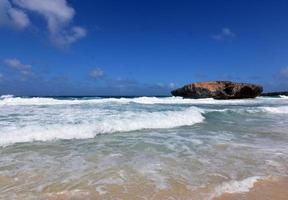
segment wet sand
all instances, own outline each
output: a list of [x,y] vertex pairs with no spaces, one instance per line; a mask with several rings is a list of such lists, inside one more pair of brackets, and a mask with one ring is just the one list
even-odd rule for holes
[[[7,198],[20,199],[61,200],[71,199],[76,200],[80,199],[103,200],[109,199],[128,200],[184,200],[288,200],[288,177],[279,178],[274,177],[257,181],[252,188],[248,192],[238,193],[225,193],[217,197],[213,196],[213,194],[215,187],[201,187],[195,188],[187,186],[188,183],[171,180],[169,188],[157,190],[150,184],[144,180],[139,180],[138,184],[112,185],[104,188],[79,184],[73,186],[69,186],[61,184],[53,184],[38,192],[34,191],[34,192],[26,190],[20,186],[13,192],[7,188],[7,194],[0,196]],[[4,177],[3,176],[0,180],[2,187],[12,181]]]
[[227,194],[227,193],[215,198],[211,198],[207,197],[209,193],[213,193],[210,187],[205,187],[194,190],[186,186],[185,183],[177,182],[170,182],[170,188],[160,190],[156,192],[152,186],[143,182],[142,184],[138,185],[126,185],[125,187],[117,186],[112,186],[107,189],[102,195],[101,192],[94,191],[76,190],[68,192],[64,192],[52,195],[50,194],[46,194],[44,199],[54,200],[55,199],[60,200],[69,198],[76,199],[83,199],[84,196],[86,200],[87,199],[105,199],[138,200],[142,200],[146,199],[153,200],[288,200],[288,178],[270,178],[266,180],[261,180],[255,183],[253,188],[251,188],[249,192],[241,193]]
[[271,178],[263,180],[261,180],[255,183],[253,188],[251,188],[249,192],[233,194],[230,194],[226,193],[219,197],[212,199],[215,200],[287,200],[288,198],[288,177],[284,177],[286,178]]

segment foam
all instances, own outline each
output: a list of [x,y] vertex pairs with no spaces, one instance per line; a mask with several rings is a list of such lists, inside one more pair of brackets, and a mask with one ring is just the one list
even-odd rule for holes
[[83,99],[64,99],[62,100],[53,98],[35,97],[32,98],[14,97],[11,95],[5,95],[0,97],[0,106],[6,106],[29,105],[59,105],[63,104],[67,105],[82,104],[97,104],[110,103],[127,104],[131,103],[144,104],[180,104],[197,105],[201,104],[216,105],[243,105],[267,103],[282,101],[286,99],[280,98],[277,99],[273,98],[263,97],[259,97],[255,99],[225,100],[215,100],[211,98],[203,99],[184,99],[181,97],[147,97],[125,98],[105,98]]
[[284,95],[280,95],[280,98],[288,99],[288,96]]
[[131,103],[144,104],[208,104],[215,103],[215,99],[184,99],[180,97],[164,97],[160,98],[156,97],[147,97],[125,98],[108,98],[82,99],[69,99],[71,100],[65,99],[61,100],[53,98],[49,98],[37,97],[30,98],[14,97],[10,95],[6,95],[1,98],[0,99],[0,106],[4,106],[11,105],[9,106],[26,105],[59,105],[63,104],[67,105],[82,104],[101,104],[110,103],[127,104]]
[[0,145],[4,146],[7,145],[21,142],[42,141],[46,141],[58,139],[78,139],[93,138],[98,134],[133,131],[145,129],[159,129],[172,128],[182,126],[189,126],[203,121],[204,117],[202,116],[203,110],[193,107],[191,107],[184,110],[176,111],[165,111],[153,112],[143,111],[139,112],[131,111],[122,112],[121,115],[109,115],[93,122],[83,122],[75,124],[65,124],[65,122],[54,124],[45,123],[43,124],[34,124],[21,127],[20,125],[16,125],[2,128],[1,133]]
[[287,114],[288,112],[288,106],[280,106],[276,107],[272,106],[263,106],[259,107],[255,106],[256,107],[248,106],[250,107],[246,106],[248,107],[237,108],[233,108],[215,109],[205,109],[206,114],[207,113],[212,112],[218,112],[222,113],[229,112],[233,112],[241,114],[244,113],[259,113],[264,112],[274,114]]
[[253,189],[254,183],[264,178],[262,178],[258,176],[252,176],[254,177],[249,177],[243,180],[239,181],[231,180],[233,181],[226,182],[216,187],[213,193],[209,199],[214,199],[212,198],[218,197],[225,193],[238,193],[249,192],[249,191],[252,187]]
[[[69,104],[73,103],[74,104],[72,101],[62,100],[64,101],[54,99],[52,98],[42,98],[38,97],[28,98],[16,97],[12,97],[4,95],[5,96],[0,96],[2,97],[0,101],[0,106],[5,106],[9,105],[13,106],[22,105],[48,105],[65,104]],[[75,103],[77,103],[76,101]]]
[[1,95],[0,98],[1,99],[13,98],[15,96],[8,94],[6,95]]
[[262,107],[260,108],[262,111],[276,114],[288,114],[288,106],[281,106],[279,107]]

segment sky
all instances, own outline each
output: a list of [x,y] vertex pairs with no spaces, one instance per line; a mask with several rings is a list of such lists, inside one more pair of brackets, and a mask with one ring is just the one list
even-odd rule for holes
[[265,91],[288,90],[288,0],[198,0],[136,0],[12,0],[0,0],[0,95],[9,94],[25,96],[48,96],[103,95],[108,96],[169,95],[171,90],[189,83],[194,82],[213,80],[227,80],[256,83],[263,85]]

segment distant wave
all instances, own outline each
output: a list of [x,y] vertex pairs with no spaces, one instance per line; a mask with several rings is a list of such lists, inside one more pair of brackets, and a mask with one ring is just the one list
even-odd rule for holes
[[130,103],[145,104],[183,104],[194,105],[205,104],[210,105],[208,104],[215,105],[242,105],[253,104],[268,103],[273,100],[274,101],[282,101],[285,99],[279,98],[278,100],[274,98],[264,97],[259,97],[255,99],[250,99],[228,100],[215,100],[211,98],[203,99],[184,99],[180,97],[146,97],[124,98],[105,98],[83,99],[62,99],[38,97],[27,98],[19,97],[14,97],[11,95],[4,95],[0,97],[0,106],[11,105],[11,106],[24,105],[59,105],[63,104],[67,105],[80,104],[96,104],[111,103],[126,104]]
[[0,145],[4,146],[15,143],[37,141],[46,141],[58,139],[78,139],[93,138],[98,134],[133,131],[145,129],[152,129],[173,128],[175,127],[192,125],[203,121],[204,117],[202,116],[203,110],[193,107],[191,107],[181,111],[143,112],[135,112],[127,111],[121,113],[121,116],[113,115],[109,117],[103,118],[103,120],[94,123],[66,124],[51,124],[31,125],[24,127],[2,128],[1,133]]
[[0,96],[0,100],[3,99],[13,98],[15,96],[13,95],[8,94],[6,95],[2,95]]
[[284,95],[281,95],[278,97],[288,99],[288,96]]
[[5,95],[0,98],[0,106],[3,105],[10,105],[14,106],[19,105],[59,105],[64,104],[68,105],[79,104],[96,104],[111,103],[126,104],[130,103],[145,104],[201,104],[199,103],[208,104],[215,103],[215,99],[184,99],[180,97],[146,97],[124,98],[105,98],[83,99],[63,99],[61,100],[54,98],[34,97],[30,98],[14,97],[9,95]]
[[250,107],[234,108],[216,109],[205,109],[205,113],[214,112],[218,112],[222,113],[227,112],[233,112],[241,114],[246,113],[258,113],[262,112],[274,114],[288,114],[288,106],[280,106],[276,107],[272,106],[261,106],[259,107]]
[[278,114],[284,114],[288,113],[288,106],[281,106],[279,107],[261,107],[260,109],[265,112],[273,113]]

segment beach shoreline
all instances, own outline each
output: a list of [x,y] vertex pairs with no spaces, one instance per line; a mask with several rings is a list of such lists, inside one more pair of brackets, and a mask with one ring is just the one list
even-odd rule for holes
[[286,194],[284,190],[287,186],[287,169],[288,155],[287,143],[288,105],[287,98],[275,98],[259,97],[255,99],[243,100],[185,99],[176,97],[99,98],[36,98],[6,97],[0,100],[0,129],[1,135],[0,146],[0,199],[30,200],[103,199],[140,200],[144,199],[161,200],[171,199],[186,200],[224,200],[243,199],[252,200],[262,198],[264,194],[275,200],[282,200]]
[[[133,200],[149,199],[154,200],[165,200],[169,199],[186,200],[245,200],[257,200],[261,199],[278,200],[286,200],[288,195],[287,186],[288,188],[288,177],[267,177],[255,181],[251,186],[243,185],[244,182],[238,181],[238,185],[234,185],[234,189],[230,187],[230,191],[223,187],[223,183],[217,186],[201,186],[197,187],[188,185],[185,183],[180,181],[170,180],[170,184],[169,188],[155,190],[153,185],[144,180],[138,180],[132,184],[114,185],[112,184],[107,187],[98,186],[94,188],[94,187],[82,184],[77,184],[73,186],[65,186],[65,184],[52,184],[51,186],[44,188],[41,192],[21,191],[5,195],[0,195],[1,198],[8,199],[12,197],[16,200],[20,199],[61,200],[70,199],[79,200],[84,198],[93,200],[96,199],[110,199]],[[6,177],[0,177],[0,187],[8,184],[12,182]],[[222,187],[222,192],[219,191],[219,187]],[[240,191],[245,187],[245,191]]]

